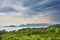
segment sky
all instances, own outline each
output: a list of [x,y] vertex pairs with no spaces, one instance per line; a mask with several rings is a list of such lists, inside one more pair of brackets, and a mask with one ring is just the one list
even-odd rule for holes
[[0,25],[17,25],[22,24],[35,23],[60,23],[60,0],[0,0]]

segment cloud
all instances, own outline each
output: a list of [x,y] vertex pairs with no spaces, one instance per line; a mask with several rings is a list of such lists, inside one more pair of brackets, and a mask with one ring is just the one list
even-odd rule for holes
[[24,2],[24,6],[33,6],[38,3],[44,0],[27,0],[25,1]]
[[54,12],[51,12],[50,16],[51,18],[53,23],[60,23],[60,11],[58,10],[59,11],[55,10],[50,10]]
[[[60,17],[59,19],[60,15],[59,12],[60,14],[60,0],[42,0],[44,1],[40,1],[36,3],[33,3],[33,1],[31,6],[31,3],[27,2],[26,6],[27,4],[27,7],[30,7],[30,11],[27,12],[26,15],[30,15],[30,17],[33,16],[31,17],[43,14],[44,16],[44,14],[48,15],[51,19],[51,21],[55,23],[59,23]],[[46,13],[44,13],[44,12],[48,12]],[[43,12],[42,14],[41,12],[42,12]]]
[[[20,17],[14,17],[18,15],[19,14],[13,14],[11,15],[0,15],[0,25],[9,25],[13,24],[17,25],[30,23],[50,23],[51,21],[50,17],[48,16],[40,16],[40,15],[32,17],[33,18],[27,18],[21,17],[21,15],[18,16]],[[14,15],[14,16],[13,17],[13,15]]]
[[17,10],[12,7],[2,7],[1,9],[0,7],[0,12],[5,12],[3,13],[12,12],[17,12],[19,10]]
[[[42,0],[42,1],[39,0],[38,2],[35,3],[35,1],[34,0],[31,0],[31,1],[27,1],[25,5],[27,5],[27,7],[29,7],[31,9],[26,14],[32,15],[33,14],[33,16],[39,13],[38,12],[50,11],[49,10],[58,10],[60,6],[57,6],[60,5],[60,1],[59,0]],[[32,5],[31,2],[32,2]],[[34,1],[34,2],[33,1]],[[31,4],[31,5],[30,4]],[[30,6],[29,5],[30,5]],[[56,8],[55,8],[56,7]],[[58,9],[57,9],[58,8]],[[31,13],[30,12],[31,12]]]
[[[1,23],[0,24],[6,24],[4,23],[9,24],[15,24],[28,23],[44,23],[57,22],[55,23],[59,22],[60,18],[59,20],[60,14],[59,15],[60,11],[60,0],[0,0],[0,18],[1,20],[0,21]],[[1,18],[1,17],[2,17],[3,18]],[[8,21],[8,22],[7,23],[7,21]]]

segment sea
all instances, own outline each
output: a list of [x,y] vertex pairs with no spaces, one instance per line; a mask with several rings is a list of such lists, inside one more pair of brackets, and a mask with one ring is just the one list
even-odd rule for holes
[[19,30],[25,28],[45,28],[49,26],[31,26],[19,27],[8,27],[0,26],[0,30],[4,30],[8,31]]

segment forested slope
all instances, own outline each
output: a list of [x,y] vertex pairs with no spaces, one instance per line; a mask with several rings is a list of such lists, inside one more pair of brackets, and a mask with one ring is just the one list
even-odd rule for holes
[[[4,30],[0,31],[0,40],[60,40],[60,28],[58,27],[58,25],[53,25],[53,26],[50,26],[46,28],[25,28],[25,29],[22,29],[17,31],[15,29],[14,31],[9,31],[8,33],[7,31]],[[55,27],[54,27],[55,26]]]

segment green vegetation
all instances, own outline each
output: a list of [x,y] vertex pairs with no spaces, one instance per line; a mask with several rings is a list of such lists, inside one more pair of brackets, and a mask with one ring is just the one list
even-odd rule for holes
[[54,27],[55,26],[51,26],[47,28],[27,28],[16,31],[17,30],[13,31],[10,31],[8,32],[4,30],[0,31],[0,40],[60,40],[60,28],[56,26]]

